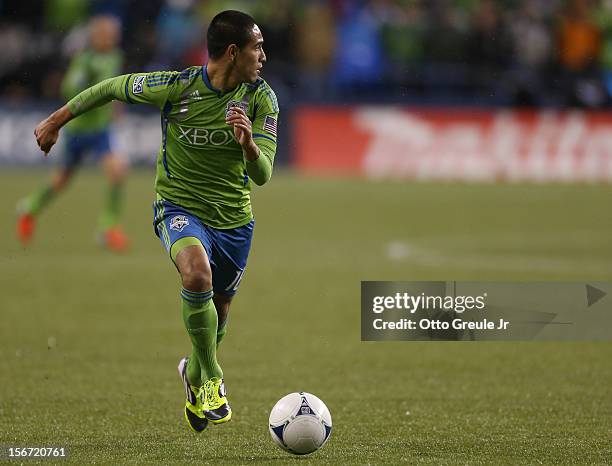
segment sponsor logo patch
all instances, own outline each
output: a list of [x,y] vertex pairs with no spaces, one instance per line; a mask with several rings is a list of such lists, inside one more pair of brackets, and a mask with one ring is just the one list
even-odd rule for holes
[[231,129],[219,129],[193,128],[184,126],[176,125],[180,133],[178,138],[181,142],[185,142],[191,145],[198,146],[208,145],[219,146],[227,145],[233,141],[233,133]]
[[134,79],[132,87],[132,90],[133,94],[139,94],[143,92],[143,84],[145,80],[146,75],[137,75]]
[[170,222],[170,229],[173,230],[180,232],[187,226],[189,225],[189,221],[187,217],[182,215],[178,215],[173,217]]

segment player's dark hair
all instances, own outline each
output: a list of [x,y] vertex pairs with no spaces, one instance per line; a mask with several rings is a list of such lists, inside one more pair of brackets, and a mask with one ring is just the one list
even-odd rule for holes
[[208,54],[210,58],[215,59],[222,57],[229,45],[234,44],[239,48],[244,47],[251,39],[251,32],[255,24],[254,19],[247,14],[233,10],[226,10],[216,15],[212,20],[208,28],[207,35],[207,42]]

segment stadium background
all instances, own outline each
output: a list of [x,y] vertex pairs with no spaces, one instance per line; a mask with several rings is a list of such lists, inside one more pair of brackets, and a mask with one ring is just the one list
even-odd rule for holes
[[[267,439],[266,416],[273,403],[287,392],[305,389],[327,401],[336,425],[329,445],[313,458],[330,464],[349,463],[608,463],[612,454],[611,345],[603,342],[445,343],[360,343],[359,338],[359,284],[361,280],[611,280],[612,272],[611,226],[612,116],[609,112],[612,62],[612,4],[607,1],[295,1],[245,2],[170,0],[93,2],[82,0],[0,1],[0,192],[2,200],[0,279],[2,323],[0,334],[0,444],[67,445],[75,462],[189,463],[293,462]],[[112,13],[122,18],[127,72],[180,68],[205,62],[204,31],[213,13],[231,7],[251,12],[262,28],[268,60],[264,75],[278,94],[282,113],[277,170],[270,184],[253,192],[258,227],[249,269],[232,312],[229,332],[221,353],[237,420],[195,439],[180,422],[180,386],[173,369],[186,344],[178,312],[177,279],[150,227],[154,159],[159,138],[159,117],[146,109],[127,108],[118,125],[120,146],[134,162],[125,209],[125,227],[133,242],[131,254],[117,257],[97,249],[92,235],[105,181],[95,168],[87,169],[41,219],[34,245],[24,250],[13,237],[15,201],[43,181],[55,158],[43,159],[34,144],[32,129],[48,111],[59,105],[59,83],[71,54],[84,44],[86,20],[96,13]]]

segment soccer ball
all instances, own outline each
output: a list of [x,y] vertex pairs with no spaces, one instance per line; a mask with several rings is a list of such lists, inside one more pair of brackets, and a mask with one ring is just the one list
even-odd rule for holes
[[303,455],[311,453],[322,447],[328,441],[332,428],[331,414],[325,404],[317,396],[304,392],[296,392],[287,395],[280,399],[271,410],[269,421],[269,430],[272,437],[279,447],[292,454]]

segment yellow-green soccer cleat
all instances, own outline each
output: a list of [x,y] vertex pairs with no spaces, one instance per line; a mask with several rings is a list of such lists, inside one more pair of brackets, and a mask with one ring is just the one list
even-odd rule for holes
[[203,413],[208,420],[214,424],[219,424],[227,422],[231,420],[232,412],[226,397],[225,387],[222,379],[214,377],[204,383],[202,397],[203,395]]
[[208,426],[208,420],[203,413],[203,406],[200,397],[201,388],[190,385],[187,379],[186,372],[189,357],[185,357],[179,361],[178,370],[185,390],[186,398],[184,413],[184,417],[192,430],[197,433],[201,432]]

